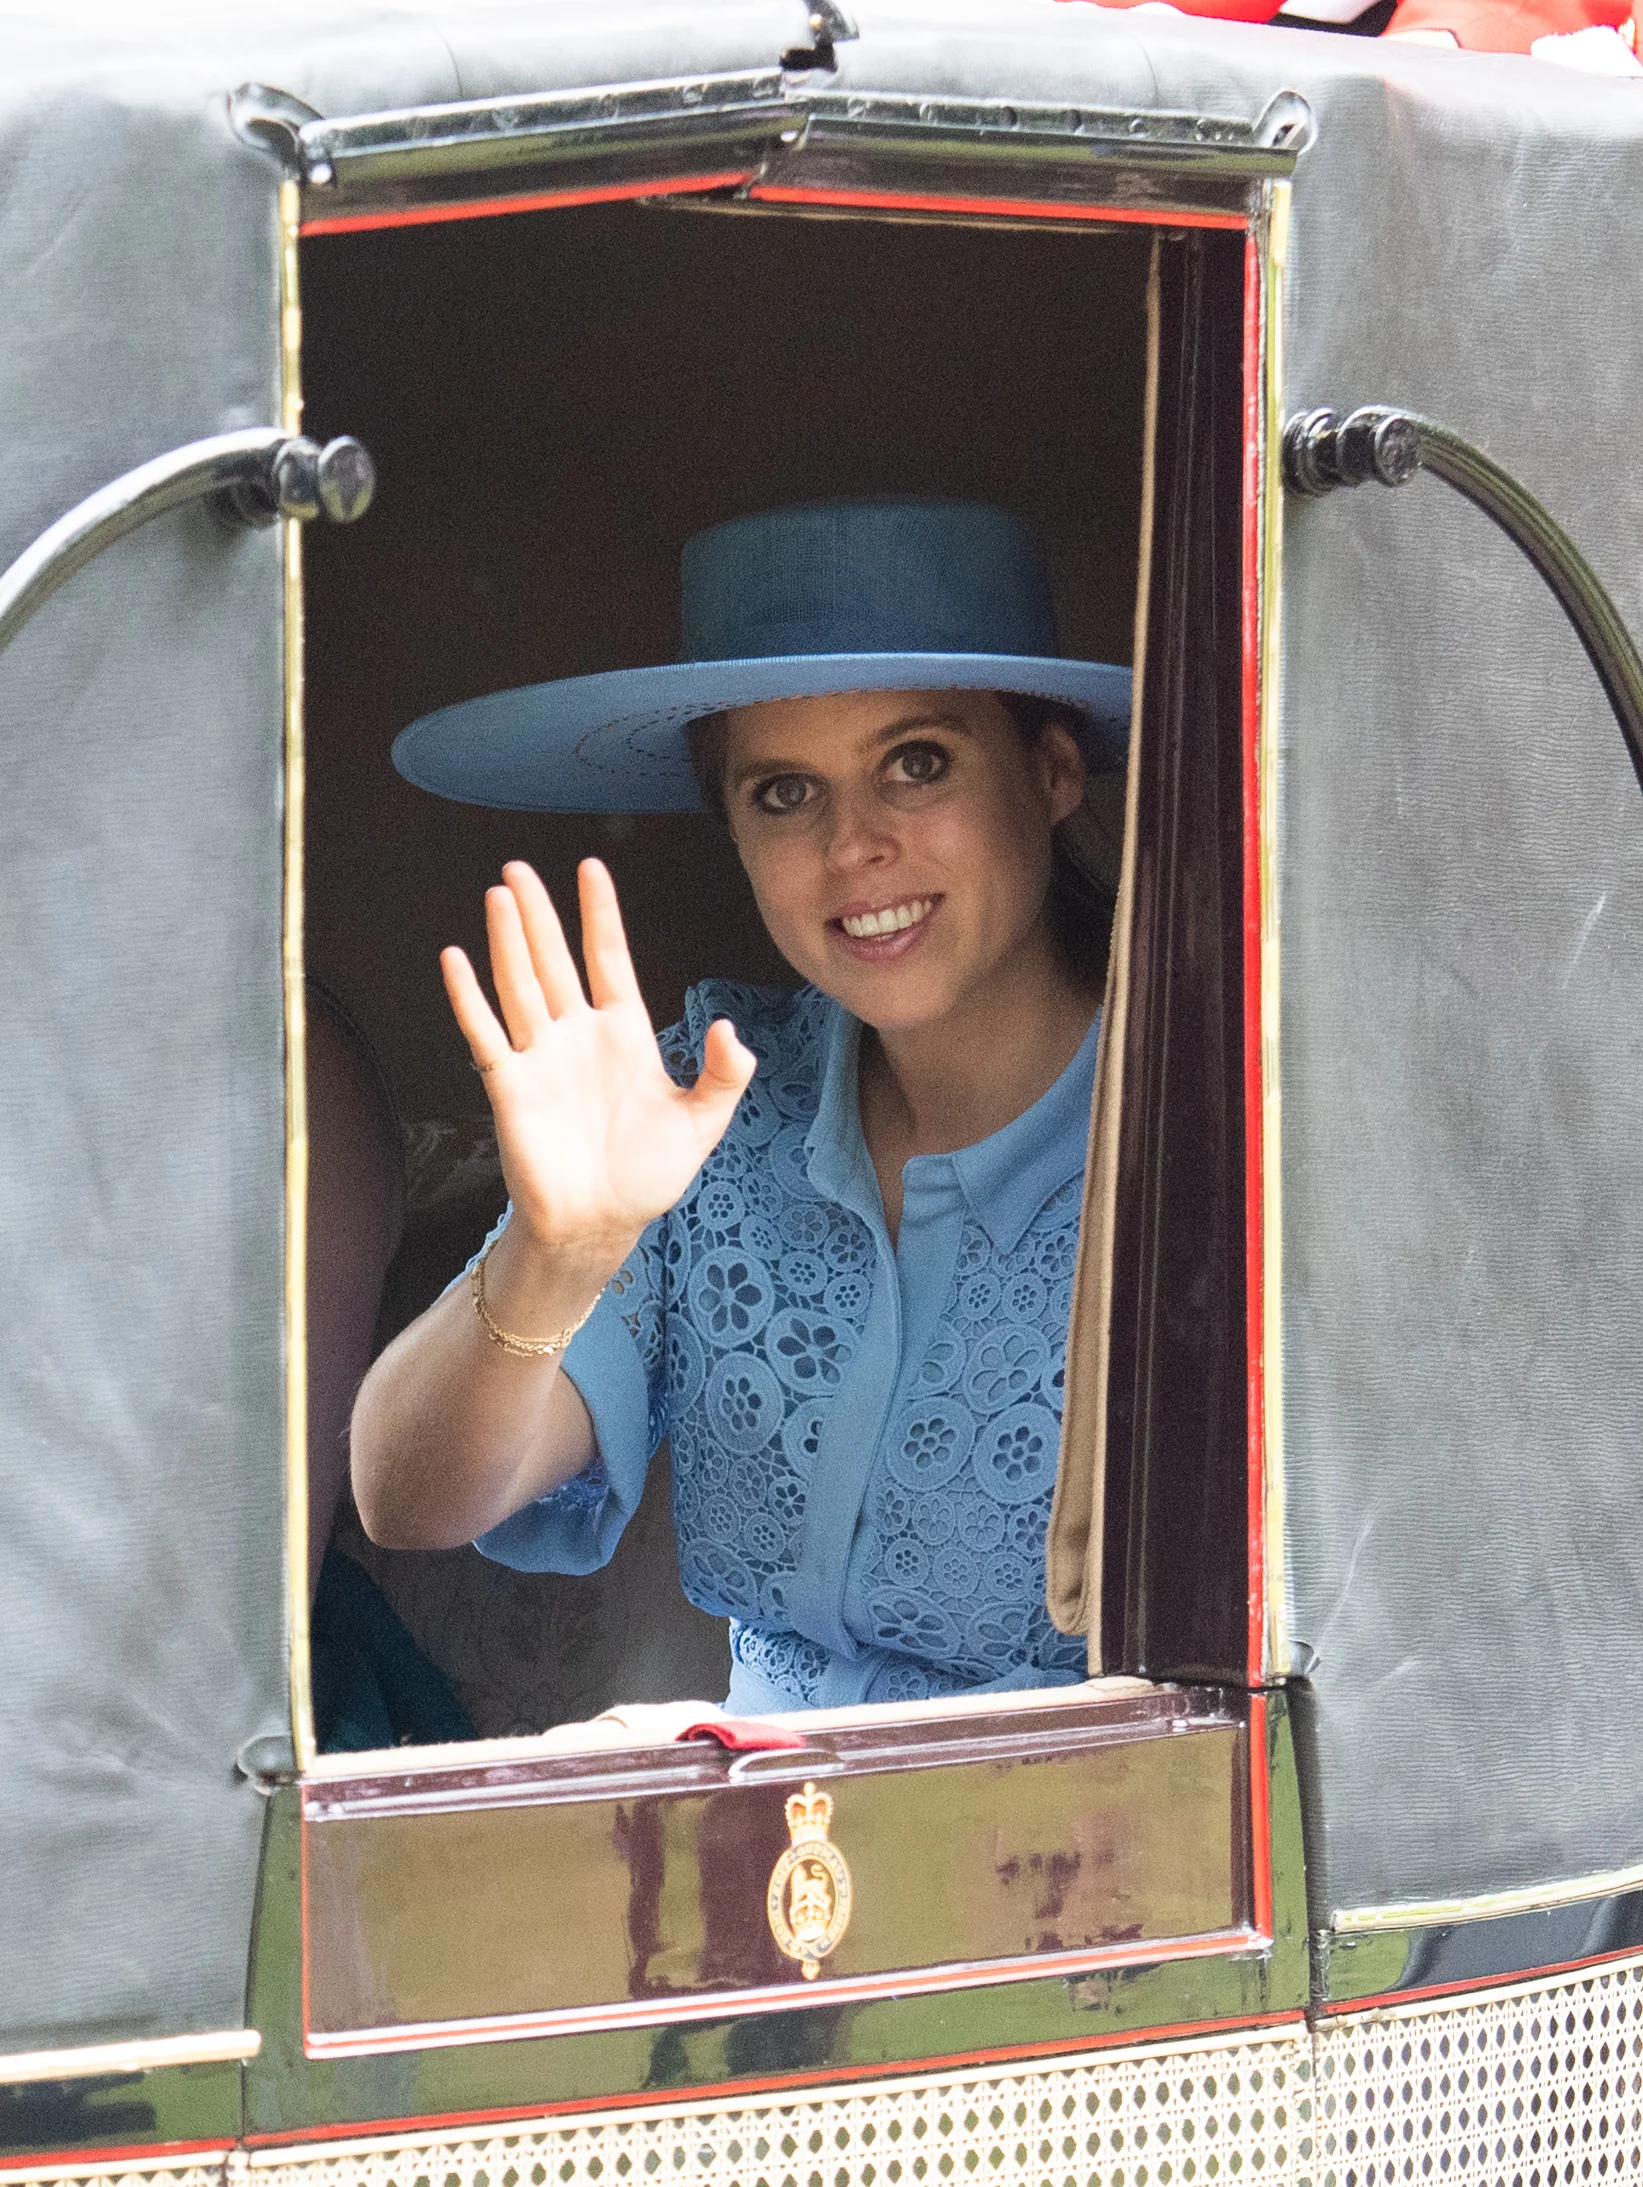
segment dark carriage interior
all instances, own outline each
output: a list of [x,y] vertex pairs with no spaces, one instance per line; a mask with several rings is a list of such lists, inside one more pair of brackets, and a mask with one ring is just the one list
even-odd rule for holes
[[[999,500],[1024,512],[1046,546],[1066,651],[1129,660],[1139,555],[1148,234],[743,215],[621,203],[310,239],[302,254],[307,429],[356,432],[376,455],[381,483],[369,520],[348,533],[307,535],[306,949],[309,970],[357,1024],[380,1059],[404,1131],[409,1186],[404,1238],[386,1283],[377,1341],[387,1341],[463,1266],[503,1202],[484,1096],[446,1009],[436,963],[442,944],[482,942],[482,892],[509,855],[533,859],[561,904],[573,906],[575,860],[593,850],[613,867],[655,1023],[675,1019],[687,984],[709,972],[777,983],[788,976],[761,930],[727,837],[707,815],[554,817],[448,804],[403,783],[388,759],[394,733],[429,708],[517,683],[673,658],[677,646],[677,555],[687,535],[718,519],[806,498],[882,493]],[[515,1574],[466,1550],[426,1556],[374,1550],[345,1506],[336,1539],[373,1574],[457,1689],[481,1736],[533,1731],[627,1700],[722,1694],[727,1654],[720,1625],[685,1604],[674,1573],[664,1467],[610,1569],[585,1580]],[[1136,1655],[1119,1630],[1109,1660]]]

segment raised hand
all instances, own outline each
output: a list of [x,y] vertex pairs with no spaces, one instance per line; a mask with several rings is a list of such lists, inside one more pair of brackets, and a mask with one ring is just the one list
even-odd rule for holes
[[648,1223],[678,1201],[725,1130],[756,1065],[727,1020],[716,1020],[707,1033],[703,1068],[693,1088],[676,1087],[663,1065],[633,969],[613,881],[602,862],[589,858],[579,868],[586,994],[549,895],[531,865],[512,861],[486,897],[488,943],[501,1018],[490,1008],[466,953],[449,947],[440,958],[448,996],[490,1098],[514,1220],[546,1251],[614,1270]]

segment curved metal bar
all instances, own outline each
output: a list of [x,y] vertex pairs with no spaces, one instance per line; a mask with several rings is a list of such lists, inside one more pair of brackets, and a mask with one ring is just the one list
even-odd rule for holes
[[277,428],[261,427],[220,435],[186,445],[139,466],[86,498],[40,535],[0,576],[0,651],[55,591],[107,546],[165,512],[206,495],[261,486],[270,475],[272,461],[291,437]]
[[807,1742],[802,1749],[763,1749],[738,1753],[731,1757],[727,1772],[728,1781],[740,1783],[751,1781],[797,1780],[841,1773],[848,1767],[846,1759],[825,1741]]
[[1420,467],[1443,479],[1488,516],[1519,547],[1551,589],[1581,641],[1608,698],[1639,783],[1643,788],[1643,656],[1604,585],[1574,542],[1538,500],[1504,468],[1466,439],[1420,414],[1370,404],[1341,421],[1333,411],[1321,409],[1292,416],[1283,430],[1285,480],[1296,493],[1313,496],[1372,480],[1400,486]]
[[1575,629],[1609,699],[1641,788],[1643,784],[1643,657],[1610,595],[1580,550],[1539,501],[1499,464],[1455,433],[1423,417],[1414,417],[1424,468],[1445,480],[1495,522],[1521,549],[1553,591]]
[[163,513],[200,498],[213,498],[227,523],[252,528],[267,526],[282,516],[304,522],[323,515],[336,523],[353,523],[371,506],[376,471],[367,450],[351,436],[338,436],[322,448],[311,439],[264,426],[191,443],[140,466],[81,502],[42,535],[0,576],[0,652],[51,594],[105,547]]

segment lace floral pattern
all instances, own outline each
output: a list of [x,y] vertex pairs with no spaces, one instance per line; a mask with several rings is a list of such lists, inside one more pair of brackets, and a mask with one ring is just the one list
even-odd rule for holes
[[[807,1176],[807,1141],[822,1074],[826,1002],[813,992],[786,998],[717,982],[691,995],[687,1022],[662,1042],[670,1069],[682,1079],[694,1078],[705,1028],[714,1015],[730,1015],[762,1064],[726,1138],[707,1163],[695,1189],[666,1220],[656,1249],[662,1257],[663,1309],[682,1370],[668,1373],[666,1399],[675,1452],[675,1509],[685,1590],[702,1606],[779,1633],[822,1421],[856,1347],[871,1293],[872,1240],[858,1217],[821,1199]],[[789,1684],[814,1644],[797,1643],[779,1680]]]
[[[731,1128],[684,1200],[648,1231],[611,1288],[649,1382],[651,1437],[672,1437],[674,1509],[684,1590],[699,1607],[731,1618],[733,1656],[803,1704],[816,1701],[830,1659],[826,1649],[792,1630],[785,1612],[806,1504],[828,1418],[846,1386],[881,1273],[868,1225],[811,1182],[807,1142],[822,1089],[831,1003],[811,989],[789,996],[713,981],[691,992],[686,1022],[662,1037],[664,1060],[681,1083],[694,1079],[707,1024],[727,1014],[761,1063]],[[965,1219],[940,1318],[920,1357],[904,1366],[881,1434],[850,1559],[846,1616],[858,1642],[890,1652],[874,1676],[871,1698],[919,1698],[1006,1679],[1081,1675],[1083,1642],[1056,1633],[1044,1607],[1044,1542],[1058,1455],[1066,1332],[1082,1195],[1077,1175],[1048,1197],[1009,1252],[998,1252],[977,1220]],[[584,1508],[604,1491],[597,1466],[550,1500]]]
[[870,1559],[862,1588],[876,1643],[915,1660],[890,1673],[894,1691],[875,1690],[875,1698],[917,1698],[986,1683],[1014,1665],[1066,1671],[1082,1663],[1082,1644],[1055,1631],[1044,1603],[1044,1546],[1058,1459],[1067,1329],[1082,1196],[1077,1180],[1054,1193],[1011,1252],[998,1253],[978,1224],[967,1221],[938,1330],[916,1372],[917,1389],[883,1440],[884,1462],[871,1488],[866,1515]]

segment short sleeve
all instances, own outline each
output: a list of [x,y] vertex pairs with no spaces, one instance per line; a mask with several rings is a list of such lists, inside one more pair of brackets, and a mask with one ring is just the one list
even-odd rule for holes
[[519,1570],[587,1574],[608,1563],[642,1496],[650,1460],[667,1430],[664,1386],[666,1233],[669,1216],[652,1223],[566,1352],[562,1370],[581,1395],[593,1421],[598,1453],[593,1465],[551,1494],[528,1505],[479,1537],[475,1545],[489,1558]]

